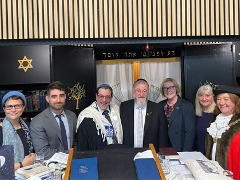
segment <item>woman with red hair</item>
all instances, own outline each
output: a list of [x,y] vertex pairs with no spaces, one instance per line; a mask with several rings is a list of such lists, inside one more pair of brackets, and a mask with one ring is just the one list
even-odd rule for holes
[[213,118],[211,120],[207,129],[206,140],[206,155],[208,159],[217,161],[221,165],[223,169],[233,171],[233,179],[239,179],[240,173],[240,97],[239,99],[240,93],[240,87],[236,86],[223,85],[214,90],[216,106],[214,112]]

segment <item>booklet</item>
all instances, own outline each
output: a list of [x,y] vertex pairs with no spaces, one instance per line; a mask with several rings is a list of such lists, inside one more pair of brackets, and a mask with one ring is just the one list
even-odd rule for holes
[[97,157],[93,157],[95,158],[89,158],[77,159],[73,159],[71,165],[71,169],[70,180],[82,179],[86,179],[97,180],[98,178],[98,172],[97,161]]
[[41,180],[41,177],[46,176],[50,173],[54,171],[54,169],[40,164],[35,164],[33,165],[32,165],[20,168],[19,169],[15,171],[15,176],[22,179],[24,178],[28,179],[31,178],[33,179],[39,177]]
[[57,152],[59,153],[55,153],[49,160],[45,160],[44,163],[44,165],[51,167],[51,164],[61,163],[62,164],[67,165],[68,159],[69,154],[68,154],[61,152]]

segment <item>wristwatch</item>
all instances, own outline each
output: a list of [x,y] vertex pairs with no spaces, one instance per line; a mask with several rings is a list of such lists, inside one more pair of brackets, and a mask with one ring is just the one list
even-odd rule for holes
[[23,166],[22,162],[19,162],[20,166],[21,169]]

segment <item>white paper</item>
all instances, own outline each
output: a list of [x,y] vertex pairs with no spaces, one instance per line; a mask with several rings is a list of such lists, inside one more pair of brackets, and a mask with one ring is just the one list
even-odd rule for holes
[[149,158],[153,158],[153,155],[151,150],[145,150],[147,151],[137,153],[137,154],[134,158],[134,160],[137,159]]
[[192,174],[188,168],[187,169],[186,165],[182,164],[173,164],[175,165],[170,165],[170,171],[171,171],[175,174],[180,174],[184,175],[186,179],[190,180],[191,179],[193,180],[194,178]]
[[191,159],[198,160],[203,160],[208,161],[208,159],[200,152],[178,152],[179,154],[179,159],[181,162],[181,164],[183,160]]
[[68,157],[69,155],[65,153],[59,152],[57,153],[55,153],[50,159],[45,161],[44,164],[48,165],[50,162],[57,162],[63,164],[65,164],[66,165],[68,161]]

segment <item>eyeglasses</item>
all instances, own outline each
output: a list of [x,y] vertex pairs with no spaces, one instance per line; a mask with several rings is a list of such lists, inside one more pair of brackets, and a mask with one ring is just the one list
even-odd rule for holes
[[146,89],[142,91],[139,89],[138,89],[134,91],[140,94],[142,92],[144,94],[148,93],[148,91]]
[[13,106],[15,109],[19,109],[22,108],[23,104],[18,104],[14,105],[6,105],[3,107],[7,110],[12,110]]
[[109,95],[105,96],[101,95],[96,95],[101,99],[103,99],[105,97],[106,100],[110,100],[112,97]]
[[169,89],[169,91],[173,91],[175,86],[172,86],[168,87],[163,87],[163,91],[167,92]]

